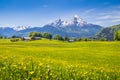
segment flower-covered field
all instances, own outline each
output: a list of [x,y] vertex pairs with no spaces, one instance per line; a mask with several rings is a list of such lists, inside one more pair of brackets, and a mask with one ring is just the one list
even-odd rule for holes
[[120,80],[120,42],[91,42],[76,42],[72,43],[56,41],[52,40],[42,40],[23,42],[10,42],[10,41],[6,39],[7,40],[0,40],[0,80]]

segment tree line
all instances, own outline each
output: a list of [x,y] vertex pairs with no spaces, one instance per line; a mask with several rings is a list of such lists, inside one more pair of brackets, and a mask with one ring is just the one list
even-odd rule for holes
[[[45,33],[37,32],[30,32],[28,36],[32,38],[37,37],[45,38],[51,40],[51,39],[64,41],[68,41],[72,39],[72,40],[77,41],[91,41],[95,39],[87,38],[70,38],[66,36],[62,36],[58,34],[54,35],[50,34],[52,33],[44,32]],[[120,41],[120,30],[119,30],[115,32],[114,35],[114,40],[116,41]],[[9,37],[5,36],[4,37],[0,35],[0,39],[6,39]],[[10,38],[14,39],[16,38],[22,38],[14,35]],[[108,41],[104,38],[101,38],[100,41]],[[17,41],[19,39],[15,40]]]
[[30,32],[29,35],[29,37],[33,38],[36,37],[40,37],[48,39],[52,40],[50,39],[60,40],[64,40],[65,41],[70,39],[66,36],[62,37],[61,35],[57,34],[53,36],[53,35],[47,32],[42,33],[38,32]]
[[119,30],[115,32],[114,36],[114,40],[119,41],[120,41],[120,30]]
[[[41,37],[49,39],[60,40],[67,41],[71,39],[72,38],[70,38],[66,36],[62,36],[58,34],[54,35],[54,36],[51,34],[47,32],[42,33],[38,32],[31,32],[29,35],[29,37]],[[115,32],[114,35],[114,40],[116,41],[120,41],[120,30],[119,30]],[[74,41],[91,41],[93,39],[87,38],[73,38]],[[107,39],[103,38],[101,38],[100,41],[107,41]]]

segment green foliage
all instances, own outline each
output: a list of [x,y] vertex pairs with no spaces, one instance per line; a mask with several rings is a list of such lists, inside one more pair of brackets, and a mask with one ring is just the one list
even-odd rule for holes
[[7,39],[9,37],[5,36],[4,35],[4,39]]
[[91,39],[87,38],[82,38],[78,39],[78,41],[91,41]]
[[12,35],[12,38],[17,38],[17,36],[16,35]]
[[[64,80],[89,80],[87,79],[93,80],[91,79],[98,80],[119,80],[120,76],[119,78],[119,71],[112,69],[111,70],[107,69],[107,70],[103,67],[98,67],[96,66],[89,68],[88,65],[72,64],[64,63],[66,62],[61,63],[61,64],[56,61],[52,60],[53,59],[49,59],[38,61],[34,61],[34,59],[29,57],[21,60],[17,59],[19,58],[13,57],[4,57],[0,58],[0,63],[1,71],[0,69],[1,74],[0,76],[0,80],[61,80],[59,79]],[[63,66],[61,65],[62,63],[63,65]],[[49,61],[51,62],[48,62]],[[84,68],[86,69],[83,69]]]
[[20,40],[19,38],[11,38],[10,41],[12,42],[16,42]]
[[44,32],[42,36],[43,38],[52,39],[52,34],[51,34],[47,32],[46,32],[45,33]]
[[100,41],[107,41],[107,39],[105,38],[101,38]]
[[120,30],[119,30],[115,32],[114,36],[114,40],[120,41]]
[[115,25],[110,27],[104,28],[95,36],[95,39],[100,40],[102,38],[106,38],[108,40],[114,40],[115,36],[114,38],[114,33],[118,30],[120,30],[120,23],[119,25]]
[[70,39],[66,36],[64,36],[63,39],[64,41],[68,41]]
[[0,34],[0,39],[2,39],[3,38]]
[[63,40],[63,37],[57,34],[55,35],[54,35],[53,39],[58,40]]
[[77,41],[93,41],[93,39],[87,38],[78,38]]
[[84,38],[83,41],[88,41],[88,39],[86,38]]
[[29,37],[33,38],[34,37],[42,37],[42,34],[39,32],[30,32],[29,35]]
[[82,38],[78,38],[80,39],[77,39],[77,41],[82,41]]

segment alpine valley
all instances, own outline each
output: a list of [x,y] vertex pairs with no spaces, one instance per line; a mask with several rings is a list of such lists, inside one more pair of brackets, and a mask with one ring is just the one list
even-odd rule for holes
[[22,36],[29,36],[27,35],[31,32],[48,32],[52,34],[53,35],[58,34],[62,36],[74,37],[75,38],[87,37],[91,37],[96,35],[102,28],[102,26],[97,25],[89,23],[88,23],[82,19],[78,16],[74,16],[73,19],[72,19],[68,21],[64,21],[60,19],[57,20],[53,22],[40,27],[33,27],[27,26],[29,27],[24,26],[12,27],[0,27],[0,35],[5,36],[11,37],[13,35],[24,37]]

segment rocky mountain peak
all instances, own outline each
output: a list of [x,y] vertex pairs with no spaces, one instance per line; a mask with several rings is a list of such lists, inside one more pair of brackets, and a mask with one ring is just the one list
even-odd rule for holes
[[59,27],[72,26],[72,25],[77,26],[82,26],[87,25],[87,22],[86,22],[81,18],[79,16],[75,15],[70,21],[64,21],[60,19],[54,21],[53,23],[49,24],[50,25],[54,26],[55,27]]
[[70,22],[69,25],[73,25],[80,26],[87,24],[87,22],[86,22],[81,18],[78,16],[76,14]]
[[64,26],[64,22],[66,22],[61,20],[61,19],[57,19],[59,20],[55,20],[53,23],[49,24],[55,27],[60,27]]

